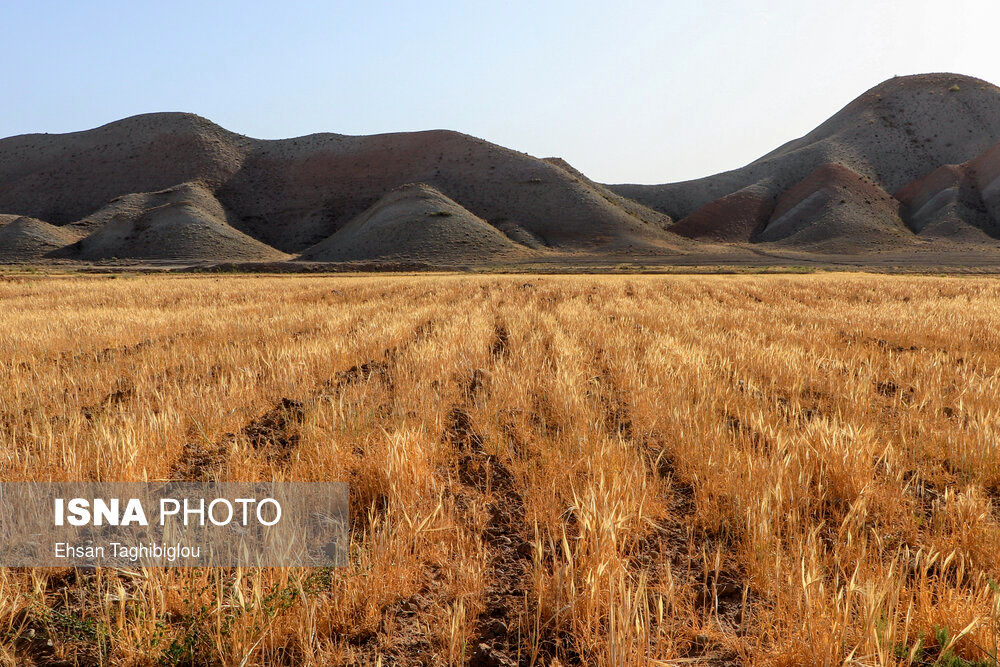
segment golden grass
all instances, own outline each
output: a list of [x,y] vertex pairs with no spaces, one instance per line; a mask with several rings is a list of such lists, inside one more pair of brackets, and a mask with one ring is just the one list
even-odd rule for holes
[[0,570],[0,657],[4,664],[351,664],[924,664],[992,660],[1000,641],[1000,460],[997,455],[1000,336],[1000,282],[990,279],[819,275],[811,276],[531,277],[28,277],[0,282],[0,468],[3,480],[344,480],[352,486],[351,566],[334,570],[268,569]]

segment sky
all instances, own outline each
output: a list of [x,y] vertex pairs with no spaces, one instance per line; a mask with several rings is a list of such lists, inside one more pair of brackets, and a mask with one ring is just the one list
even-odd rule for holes
[[259,138],[283,138],[317,132],[361,134],[444,128],[460,131],[540,157],[560,156],[599,182],[661,183],[700,177],[743,165],[812,129],[865,90],[894,75],[941,71],[960,72],[1000,84],[1000,60],[995,47],[1000,4],[990,0],[870,0],[745,2],[701,0],[447,1],[186,2],[61,2],[0,0],[0,135],[85,130],[132,114],[186,110],[204,116],[228,129]]

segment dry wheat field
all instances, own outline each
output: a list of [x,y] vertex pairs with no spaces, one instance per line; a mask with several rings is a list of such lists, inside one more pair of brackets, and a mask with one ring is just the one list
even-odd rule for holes
[[995,279],[834,275],[639,276],[7,276],[0,284],[0,478],[7,480],[342,480],[351,484],[351,565],[334,569],[0,569],[0,660],[4,664],[388,665],[993,664],[1000,640],[1000,410],[1000,282]]

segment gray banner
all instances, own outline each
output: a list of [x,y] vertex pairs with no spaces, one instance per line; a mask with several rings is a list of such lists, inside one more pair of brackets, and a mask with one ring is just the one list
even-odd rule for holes
[[0,482],[0,566],[49,567],[236,566],[313,567],[346,565],[349,536],[348,486],[343,483],[186,483],[66,483]]

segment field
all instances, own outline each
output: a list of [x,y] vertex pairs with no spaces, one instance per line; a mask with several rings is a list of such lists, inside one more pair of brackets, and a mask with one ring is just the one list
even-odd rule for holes
[[3,480],[343,480],[351,485],[352,537],[349,567],[317,571],[297,569],[0,570],[0,658],[4,664],[599,664],[991,664],[1000,644],[1000,405],[1000,282],[993,279],[832,274],[646,277],[438,276],[281,277],[9,276],[0,283],[0,474]]

